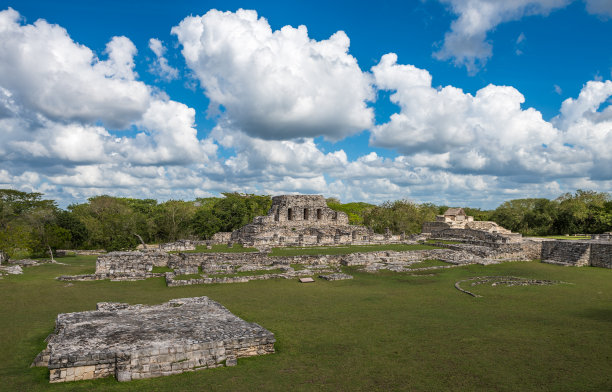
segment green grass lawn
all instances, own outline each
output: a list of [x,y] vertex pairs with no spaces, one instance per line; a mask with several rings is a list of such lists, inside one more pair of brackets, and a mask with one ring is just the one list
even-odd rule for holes
[[402,244],[387,244],[385,245],[357,245],[335,246],[313,247],[295,247],[273,248],[269,255],[272,256],[285,256],[283,257],[302,255],[330,255],[347,254],[361,252],[386,251],[397,251],[420,250],[436,249],[439,248],[432,245],[418,244],[414,245]]
[[[93,273],[95,257],[71,257],[58,260],[67,263],[25,268],[25,275],[5,277],[0,283],[0,391],[260,391],[394,391],[609,391],[612,387],[612,270],[587,267],[580,268],[562,267],[534,262],[520,262],[486,266],[477,265],[436,271],[434,276],[414,276],[410,273],[383,272],[372,274],[346,269],[355,279],[333,282],[318,280],[312,284],[300,284],[295,280],[267,280],[236,284],[201,285],[167,288],[162,277],[133,282],[92,281],[67,283],[55,280],[55,276]],[[109,379],[49,384],[47,368],[29,368],[31,361],[45,345],[44,338],[53,331],[57,313],[91,310],[101,301],[157,304],[175,298],[207,295],[247,321],[256,322],[274,333],[277,339],[275,354],[238,360],[238,366],[205,370],[173,376],[122,383]],[[458,291],[453,286],[456,281],[471,277],[505,275],[565,281],[573,284],[519,287],[463,286],[484,297],[474,298]]]

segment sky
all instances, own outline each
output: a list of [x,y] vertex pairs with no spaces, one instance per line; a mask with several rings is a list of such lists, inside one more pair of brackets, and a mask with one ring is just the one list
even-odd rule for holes
[[531,197],[553,198],[578,190],[612,191],[612,0],[538,0],[290,1],[66,1],[0,0],[0,187],[42,193],[63,207],[102,194],[124,197],[191,200],[233,192],[264,194],[322,194],[345,202],[362,201],[373,203],[402,199],[443,205],[494,208],[506,200]]

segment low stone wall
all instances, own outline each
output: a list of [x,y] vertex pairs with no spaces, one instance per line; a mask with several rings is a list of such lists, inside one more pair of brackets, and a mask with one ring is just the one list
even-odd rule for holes
[[96,262],[96,275],[100,275],[119,276],[135,278],[145,278],[146,274],[152,271],[153,266],[168,266],[173,259],[179,258],[179,256],[174,254],[169,254],[165,252],[153,251],[137,251],[133,252],[113,252],[99,256]]
[[504,260],[534,260],[540,258],[542,249],[542,242],[535,240],[524,240],[519,243],[487,243],[480,241],[470,241],[460,244],[440,244],[442,246],[459,251],[466,251],[479,257],[486,258]]
[[[433,230],[430,235],[430,238],[443,239],[462,239],[482,241],[488,243],[517,243],[522,241],[522,235],[515,233],[506,234],[500,233],[493,233],[485,231],[469,229],[456,229],[447,228],[449,229]],[[440,223],[438,222],[429,222],[432,223]]]
[[164,243],[159,245],[159,250],[166,252],[173,251],[182,251],[195,250],[198,243],[193,241],[187,240],[179,240],[174,242],[168,243]]
[[286,257],[272,257],[266,252],[222,253],[184,253],[172,254],[156,251],[114,252],[98,257],[95,275],[70,277],[60,277],[61,280],[96,280],[101,279],[124,280],[133,280],[162,275],[151,273],[154,266],[171,268],[177,275],[202,273],[207,274],[229,274],[241,271],[264,269],[271,266],[288,267],[292,264],[298,264],[308,266],[324,265],[329,267],[348,266],[361,266],[376,263],[405,263],[436,259],[455,264],[464,264],[475,263],[488,264],[493,262],[519,260],[531,260],[539,258],[541,253],[541,242],[528,240],[517,243],[490,243],[471,239],[459,244],[441,244],[447,249],[437,249],[406,251],[382,251],[364,252],[341,255],[306,255]]
[[542,262],[546,263],[570,266],[590,266],[606,268],[612,268],[612,242],[604,241],[587,241],[565,240],[558,240],[554,241],[543,241],[541,257]]

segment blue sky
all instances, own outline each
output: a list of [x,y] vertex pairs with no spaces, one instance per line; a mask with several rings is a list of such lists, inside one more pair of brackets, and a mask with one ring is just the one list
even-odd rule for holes
[[612,2],[605,0],[450,0],[358,2],[164,1],[98,2],[0,0],[0,169],[0,186],[43,193],[65,205],[99,194],[189,200],[226,191],[273,194],[294,193],[319,193],[346,201],[377,202],[405,198],[420,202],[492,208],[509,199],[524,197],[553,197],[582,188],[610,192],[612,183],[612,107]]

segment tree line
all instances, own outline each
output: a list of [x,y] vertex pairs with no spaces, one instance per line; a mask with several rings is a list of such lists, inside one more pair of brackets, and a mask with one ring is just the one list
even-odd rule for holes
[[89,198],[86,203],[69,205],[65,210],[58,208],[56,201],[43,199],[41,193],[29,193],[7,189],[0,189],[0,249],[8,253],[10,257],[41,256],[49,255],[49,249],[104,249],[109,251],[135,248],[140,242],[151,243],[171,242],[180,239],[208,239],[218,231],[232,231],[251,221],[256,216],[266,214],[271,204],[271,196],[246,195],[234,193],[225,193],[220,198],[201,198],[194,201],[171,200],[160,203],[153,199],[120,198],[105,195]]
[[[271,206],[271,196],[223,193],[223,197],[199,198],[193,201],[171,200],[161,203],[153,199],[122,198],[103,195],[90,198],[85,203],[69,205],[66,209],[60,209],[55,201],[44,199],[42,194],[0,188],[0,250],[7,252],[10,257],[45,256],[53,249],[104,249],[109,250],[134,249],[140,242],[151,243],[171,242],[180,239],[210,239],[215,232],[232,231],[252,221],[255,216],[265,215]],[[517,199],[504,202],[493,211],[464,207],[467,214],[474,216],[476,220],[491,220],[513,231],[528,235],[553,235],[587,233],[599,233],[612,230],[612,201],[608,193],[578,190],[574,193],[567,193],[553,200],[542,198]],[[350,223],[371,227],[376,233],[382,233],[388,228],[395,234],[408,234],[419,233],[424,222],[435,220],[436,215],[442,214],[448,207],[425,203],[420,204],[407,200],[390,201],[377,205],[362,202],[344,203],[330,197],[327,201],[329,208],[347,213]]]

